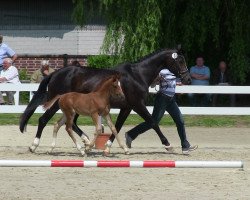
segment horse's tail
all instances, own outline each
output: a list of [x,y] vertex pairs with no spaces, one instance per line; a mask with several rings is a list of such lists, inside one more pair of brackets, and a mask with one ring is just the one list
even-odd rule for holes
[[26,128],[28,121],[35,111],[37,107],[45,102],[47,97],[47,87],[51,78],[52,74],[50,74],[50,75],[44,78],[40,84],[37,91],[35,93],[25,110],[23,114],[21,115],[19,124],[19,128],[22,133],[23,133]]
[[57,95],[57,96],[52,99],[53,100],[48,101],[43,104],[43,109],[45,110],[50,109],[53,105],[61,96],[62,95]]

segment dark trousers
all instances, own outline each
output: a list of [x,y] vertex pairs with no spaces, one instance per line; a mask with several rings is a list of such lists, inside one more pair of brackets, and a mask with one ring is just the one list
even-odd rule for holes
[[[154,107],[152,115],[153,120],[158,124],[163,116],[165,111],[167,111],[170,115],[174,121],[176,125],[179,137],[180,137],[181,143],[182,148],[187,148],[191,146],[187,140],[183,118],[178,106],[175,100],[175,97],[172,97],[172,98],[160,93],[157,93],[156,98],[154,103]],[[146,122],[143,122],[135,127],[126,133],[134,140],[138,135],[139,135],[152,128],[151,125]]]

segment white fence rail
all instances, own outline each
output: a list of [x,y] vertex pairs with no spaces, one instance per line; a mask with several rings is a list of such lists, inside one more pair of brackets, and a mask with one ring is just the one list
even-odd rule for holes
[[[39,84],[24,83],[18,85],[10,84],[6,84],[0,83],[0,91],[16,91],[15,96],[15,105],[0,105],[0,113],[23,113],[27,105],[20,105],[19,99],[20,93],[25,91],[30,93],[30,100],[33,94],[32,92],[37,90]],[[177,86],[176,91],[178,93],[195,93],[226,94],[250,94],[250,86]],[[183,114],[194,115],[250,115],[250,107],[180,107]],[[44,111],[40,105],[34,113],[44,113]],[[155,88],[151,88],[148,90],[152,93],[156,93],[158,89],[157,87]],[[111,109],[111,113],[119,113],[119,109]],[[148,105],[149,112],[152,113],[153,107]]]

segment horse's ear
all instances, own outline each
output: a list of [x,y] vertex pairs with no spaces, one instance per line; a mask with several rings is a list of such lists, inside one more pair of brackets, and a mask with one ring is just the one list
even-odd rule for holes
[[181,44],[178,44],[177,47],[177,51],[181,50]]
[[184,55],[185,52],[184,51],[181,44],[178,44],[177,47],[177,53],[180,55]]

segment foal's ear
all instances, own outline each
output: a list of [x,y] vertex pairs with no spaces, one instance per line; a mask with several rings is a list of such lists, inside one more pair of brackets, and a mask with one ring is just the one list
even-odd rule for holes
[[117,73],[116,76],[117,79],[119,80],[121,78],[122,74],[121,73]]
[[112,78],[112,82],[114,82],[118,81],[117,75],[113,75]]

